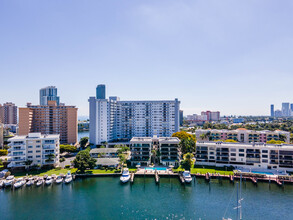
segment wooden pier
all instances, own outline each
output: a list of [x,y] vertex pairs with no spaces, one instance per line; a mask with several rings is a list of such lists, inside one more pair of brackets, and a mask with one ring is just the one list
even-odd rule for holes
[[133,183],[134,183],[134,179],[135,173],[133,172],[129,175],[131,175],[130,182]]
[[184,184],[185,182],[184,178],[181,172],[180,174],[179,172],[178,176],[181,183]]
[[155,180],[157,185],[159,182],[159,180],[160,178],[157,170],[155,170]]

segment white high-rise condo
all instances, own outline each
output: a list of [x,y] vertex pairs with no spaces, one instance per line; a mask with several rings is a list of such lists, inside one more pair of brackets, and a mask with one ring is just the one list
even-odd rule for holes
[[105,90],[105,86],[98,86],[96,97],[89,97],[90,121],[90,143],[98,145],[105,142],[128,141],[133,137],[151,137],[156,134],[159,137],[170,137],[175,132],[179,131],[179,115],[180,103],[178,99],[172,100],[146,101],[122,101],[117,97],[109,97],[109,99],[104,99],[106,93]]

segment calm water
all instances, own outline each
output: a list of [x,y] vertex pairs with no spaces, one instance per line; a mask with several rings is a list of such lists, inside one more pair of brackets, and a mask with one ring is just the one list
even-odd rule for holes
[[81,138],[85,137],[89,137],[89,131],[86,131],[82,132],[78,132],[78,140],[79,142]]
[[[121,185],[117,177],[102,177],[98,178],[79,179],[69,185],[53,185],[48,187],[38,188],[34,187],[30,188],[23,188],[15,191],[5,190],[0,190],[0,219],[213,219],[221,219],[227,209],[226,217],[236,218],[236,211],[232,208],[235,206],[236,194],[232,194],[237,184],[233,185],[226,181],[221,182],[214,180],[209,184],[202,179],[198,180],[190,186],[184,186],[179,183],[178,179],[171,179],[171,186],[169,178],[160,178],[161,182],[159,186],[155,184],[154,178],[136,177],[134,185],[127,184]],[[273,184],[261,183],[256,187],[249,182],[243,184],[243,219],[293,219],[292,205],[293,203],[293,186],[285,186],[284,189]],[[232,199],[229,205],[230,198]]]

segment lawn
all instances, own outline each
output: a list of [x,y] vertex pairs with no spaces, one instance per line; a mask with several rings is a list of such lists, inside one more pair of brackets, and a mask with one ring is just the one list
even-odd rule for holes
[[[193,168],[191,168],[191,174],[195,174],[198,173],[202,174],[211,173],[218,173],[222,175],[232,175],[233,173],[234,172],[230,169],[228,167],[226,171],[226,168],[220,167],[205,166],[203,167],[196,166]],[[176,172],[184,171],[184,169],[180,167],[177,169],[173,169],[173,173],[174,172],[178,173]]]
[[211,173],[218,173],[222,175],[233,175],[233,171],[227,171],[218,169],[214,169],[200,168],[191,168],[191,173],[194,174],[198,173],[202,174]]
[[[106,169],[108,170],[102,169],[93,169],[91,170],[86,170],[84,174],[109,174],[122,172],[120,170],[112,169]],[[78,172],[76,173],[80,174],[82,173]]]
[[67,174],[68,170],[69,171],[72,173],[76,172],[77,169],[73,168],[74,169],[57,169],[43,170],[43,169],[31,171],[25,172],[13,172],[12,174],[16,177],[22,177],[28,175],[26,174],[30,175],[41,176],[47,175],[49,176],[53,174],[58,175],[62,173],[63,174]]

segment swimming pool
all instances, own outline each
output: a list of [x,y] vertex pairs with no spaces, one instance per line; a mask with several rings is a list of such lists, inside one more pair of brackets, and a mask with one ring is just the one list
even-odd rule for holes
[[156,170],[161,171],[166,171],[167,169],[168,168],[160,167],[152,167],[154,168],[149,167],[144,169],[147,170],[154,170],[152,171]]
[[273,173],[267,172],[260,172],[252,171],[252,173],[258,174],[271,175],[275,175]]

